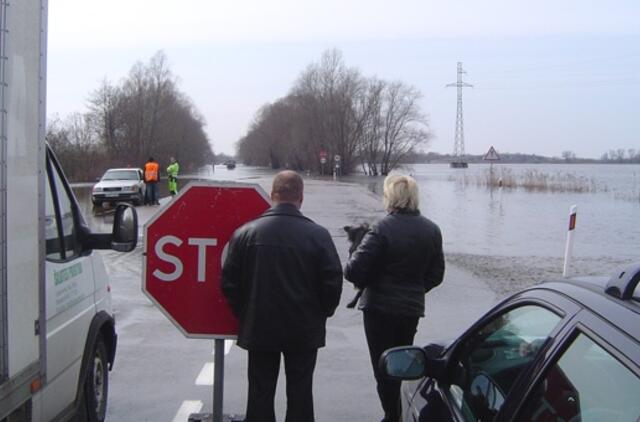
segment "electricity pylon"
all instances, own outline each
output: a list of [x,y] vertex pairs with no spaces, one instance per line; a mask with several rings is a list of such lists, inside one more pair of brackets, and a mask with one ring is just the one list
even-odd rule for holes
[[466,162],[462,161],[465,154],[464,135],[464,124],[463,111],[462,90],[463,87],[472,87],[474,86],[462,80],[462,75],[467,73],[462,69],[462,62],[457,62],[457,82],[448,84],[445,87],[457,87],[457,107],[455,132],[454,149],[453,155],[455,160],[451,162],[451,167],[460,167],[465,168],[468,166]]

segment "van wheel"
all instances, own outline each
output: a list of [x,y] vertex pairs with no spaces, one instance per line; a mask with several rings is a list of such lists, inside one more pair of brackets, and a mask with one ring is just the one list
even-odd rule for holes
[[91,359],[89,360],[84,388],[84,407],[86,411],[86,420],[89,422],[101,422],[105,420],[108,394],[108,360],[106,347],[102,338],[98,338],[94,346]]

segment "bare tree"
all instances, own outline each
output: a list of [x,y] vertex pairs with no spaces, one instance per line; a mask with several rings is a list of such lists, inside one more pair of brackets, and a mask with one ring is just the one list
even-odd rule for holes
[[52,147],[66,170],[67,176],[72,180],[92,180],[102,173],[101,164],[103,157],[103,151],[100,146],[90,114],[73,113],[63,120],[56,116],[47,123],[46,139]]
[[246,135],[237,143],[238,156],[246,163],[316,170],[320,170],[319,152],[324,149],[330,157],[340,154],[342,170],[346,173],[352,172],[359,161],[365,173],[373,175],[387,174],[418,146],[426,143],[430,137],[426,118],[419,110],[420,92],[399,82],[391,83],[373,78],[365,79],[357,69],[347,68],[339,50],[327,50],[318,62],[310,64],[301,74],[287,96],[259,110]]
[[[354,108],[356,99],[364,87],[364,81],[358,70],[346,67],[341,54],[338,50],[333,49],[325,52],[318,63],[311,64],[301,75],[289,94],[299,102],[302,113],[297,123],[303,126],[301,131],[309,134],[307,141],[311,144],[314,155],[318,154],[321,149],[326,150],[330,156],[341,155],[341,164],[344,170],[351,171],[355,164],[355,154],[364,123],[358,120],[358,116]],[[314,160],[314,168],[318,168],[318,161]]]
[[101,82],[99,87],[91,94],[89,102],[89,108],[92,119],[95,124],[95,129],[102,140],[108,151],[117,156],[122,154],[126,148],[122,131],[122,123],[121,108],[119,103],[121,100],[121,94],[119,88],[112,86],[106,79]]
[[422,96],[415,88],[407,86],[400,82],[394,82],[387,86],[383,95],[384,104],[382,109],[381,150],[381,175],[387,175],[393,169],[397,167],[402,159],[419,145],[424,144],[430,139],[426,117],[420,112],[418,101]]
[[212,162],[214,157],[204,129],[205,122],[188,97],[178,90],[176,80],[169,68],[165,54],[159,51],[147,64],[139,62],[134,65],[126,78],[119,84],[114,85],[105,80],[90,96],[90,112],[85,117],[74,116],[63,122],[57,121],[53,122],[49,135],[54,142],[67,144],[67,153],[70,157],[73,151],[82,152],[88,141],[101,155],[101,161],[93,168],[128,165],[139,166],[152,154],[161,164],[168,162],[171,155],[176,157],[185,171]]

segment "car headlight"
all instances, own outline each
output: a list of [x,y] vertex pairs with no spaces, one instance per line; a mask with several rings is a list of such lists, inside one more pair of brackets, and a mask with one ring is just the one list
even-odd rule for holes
[[102,192],[103,190],[103,188],[101,187],[94,187],[93,190],[93,192]]
[[137,192],[139,188],[137,185],[134,185],[128,188],[133,192]]

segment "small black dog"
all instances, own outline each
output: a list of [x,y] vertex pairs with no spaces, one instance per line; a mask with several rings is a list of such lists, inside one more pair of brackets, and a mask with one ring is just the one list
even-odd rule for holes
[[[363,223],[355,226],[344,226],[343,229],[347,234],[347,238],[350,244],[349,249],[349,257],[355,251],[365,235],[370,229],[369,225],[367,223]],[[358,289],[358,290],[354,298],[347,304],[347,308],[354,308],[362,294],[362,289]]]

